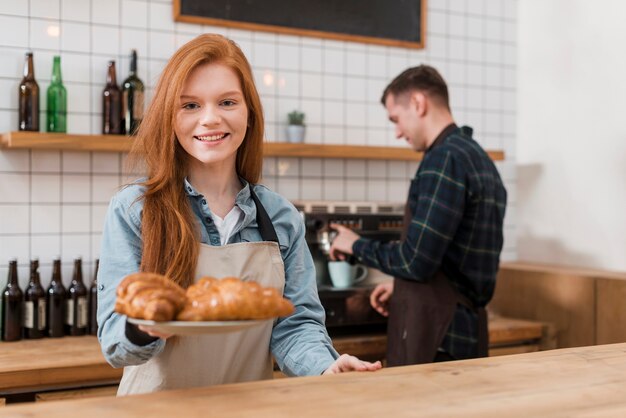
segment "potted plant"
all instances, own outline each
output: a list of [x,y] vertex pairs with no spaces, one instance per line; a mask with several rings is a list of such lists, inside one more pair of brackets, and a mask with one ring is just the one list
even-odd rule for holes
[[295,110],[287,114],[288,115],[287,138],[289,142],[296,143],[303,142],[305,133],[305,125],[304,123],[305,115],[302,111]]

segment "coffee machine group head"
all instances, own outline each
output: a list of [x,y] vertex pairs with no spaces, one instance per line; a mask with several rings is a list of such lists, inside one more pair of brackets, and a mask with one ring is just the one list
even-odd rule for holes
[[[306,240],[314,261],[316,272],[316,279],[318,287],[331,286],[328,268],[329,254],[332,242],[338,232],[330,228],[330,224],[338,224],[351,229],[362,237],[374,239],[385,242],[399,239],[402,227],[403,215],[395,211],[391,213],[357,213],[351,212],[333,213],[318,211],[309,212],[303,211],[306,230]],[[354,257],[347,257],[346,261],[354,263]]]

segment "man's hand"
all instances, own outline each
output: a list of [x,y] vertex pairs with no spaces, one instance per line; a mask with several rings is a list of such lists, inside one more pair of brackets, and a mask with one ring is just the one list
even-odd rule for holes
[[352,247],[354,243],[361,237],[348,228],[338,224],[330,224],[330,228],[336,230],[337,234],[333,241],[329,253],[330,260],[345,260],[347,255],[353,254]]
[[347,354],[343,354],[322,373],[324,374],[334,374],[346,372],[351,371],[375,371],[381,369],[382,365],[380,361],[377,361],[374,363],[363,361],[353,356]]
[[383,316],[387,317],[389,313],[388,308],[389,300],[393,293],[393,282],[389,282],[380,284],[373,290],[370,296],[370,302],[372,307]]

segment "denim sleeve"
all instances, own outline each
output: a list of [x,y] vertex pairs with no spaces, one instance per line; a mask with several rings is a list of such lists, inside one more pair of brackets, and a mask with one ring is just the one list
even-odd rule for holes
[[319,375],[329,367],[339,356],[333,347],[325,327],[325,313],[318,296],[313,260],[305,240],[305,233],[303,219],[294,211],[290,211],[289,223],[295,231],[291,233],[291,238],[287,248],[282,254],[285,267],[285,283],[284,296],[294,304],[296,311],[291,316],[279,319],[273,330],[271,340],[271,350],[281,370],[289,376]]
[[134,344],[126,338],[126,316],[114,312],[117,286],[126,275],[139,271],[142,249],[140,215],[140,202],[132,203],[131,199],[120,198],[119,194],[111,200],[106,216],[102,238],[98,279],[98,302],[97,306],[98,338],[105,358],[114,368],[142,364],[162,351],[166,342],[162,338],[143,346]]

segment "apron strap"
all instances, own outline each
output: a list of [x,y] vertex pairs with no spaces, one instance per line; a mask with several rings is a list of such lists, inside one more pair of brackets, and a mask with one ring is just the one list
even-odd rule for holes
[[488,331],[488,322],[487,313],[485,307],[476,305],[466,296],[457,289],[454,290],[457,296],[457,302],[476,313],[477,317],[477,329],[478,333],[477,340],[477,357],[488,357],[489,338]]
[[250,193],[253,200],[256,206],[256,218],[260,234],[264,242],[265,241],[269,241],[279,243],[277,235],[269,216],[258,198],[254,192],[252,184],[249,184]]

